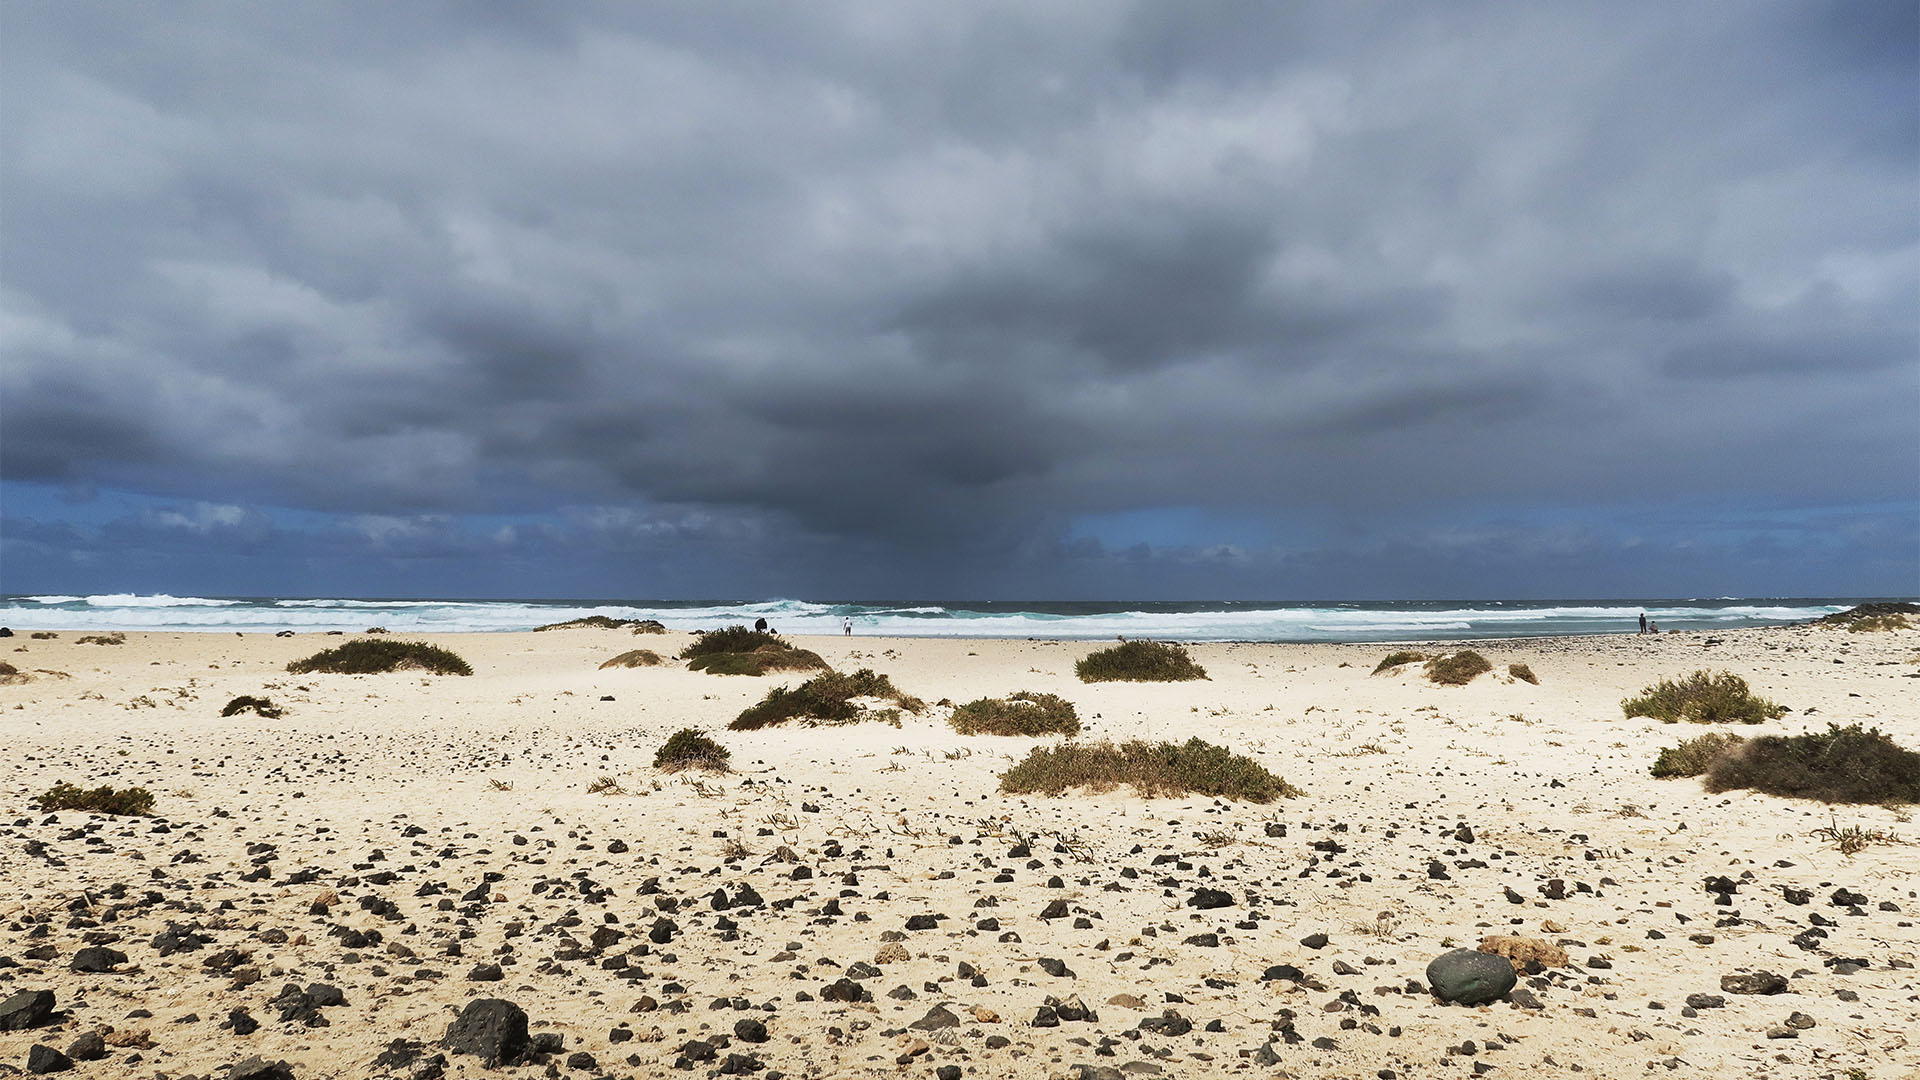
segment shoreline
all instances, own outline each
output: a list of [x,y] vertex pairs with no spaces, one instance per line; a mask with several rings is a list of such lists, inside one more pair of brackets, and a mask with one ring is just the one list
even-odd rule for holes
[[[54,1028],[0,1033],[0,1062],[106,1027],[135,1040],[70,1075],[202,1074],[256,1055],[293,1062],[296,1077],[416,1075],[468,1001],[503,997],[565,1045],[551,1060],[567,1076],[670,1076],[692,1041],[716,1050],[685,1075],[703,1075],[735,1054],[790,1077],[932,1075],[943,1066],[1036,1079],[1138,1062],[1169,1076],[1461,1076],[1477,1062],[1549,1076],[1801,1076],[1920,1068],[1906,1035],[1920,947],[1911,844],[1875,845],[1846,858],[1813,833],[1831,823],[1912,838],[1912,808],[1828,806],[1648,776],[1656,752],[1702,729],[1621,716],[1620,698],[1698,668],[1731,669],[1793,712],[1739,734],[1782,733],[1858,721],[1920,748],[1920,635],[1795,628],[1352,643],[1193,642],[1208,682],[1082,685],[1071,662],[1108,640],[786,635],[842,672],[869,666],[929,703],[1045,691],[1075,702],[1088,739],[1205,740],[1254,759],[1305,792],[1264,806],[1195,796],[1147,800],[1126,789],[1052,797],[1001,795],[996,777],[1044,739],[957,735],[939,704],[890,724],[726,730],[740,710],[807,673],[762,678],[597,666],[629,648],[674,653],[691,635],[599,630],[392,633],[453,648],[476,675],[287,675],[284,664],[332,644],[334,635],[129,631],[120,646],[13,637],[0,654],[35,680],[0,688],[13,759],[0,763],[0,832],[18,852],[0,874],[0,995],[45,987],[71,1015]],[[1442,951],[1508,931],[1557,945],[1568,960],[1520,981],[1537,1006],[1447,1007],[1407,988]],[[34,813],[27,800],[60,781],[145,787],[157,796],[156,819]],[[1373,661],[1398,644],[1484,651],[1496,669],[1461,688],[1430,684],[1413,668],[1372,676]],[[700,778],[654,771],[654,750],[688,726],[732,750],[735,774]],[[340,988],[321,1028],[274,1004],[287,984]],[[99,937],[129,958],[106,975],[68,970],[77,952]],[[1719,980],[1766,970],[1789,980],[1785,995],[1733,995]],[[217,715],[240,694],[270,696],[286,716]],[[174,924],[208,940],[202,948],[164,955],[156,944]],[[444,1076],[507,1075],[449,1053]],[[870,993],[871,1003],[824,1000],[842,978]],[[220,1026],[237,1007],[261,1025],[249,1035]],[[1077,997],[1095,1016],[1063,1020],[1057,1003]],[[1726,906],[1701,883],[1723,877],[1737,884]],[[411,1065],[376,1068],[395,1038]],[[1228,907],[1190,904],[1201,889],[1228,893]],[[767,1043],[734,1035],[745,1019],[765,1025]],[[1505,675],[1508,662],[1529,663],[1538,686]],[[1856,890],[1867,902],[1836,907],[1835,890]],[[941,1009],[956,1026],[912,1028]],[[731,905],[744,885],[764,902]],[[1845,975],[1827,961],[1869,960]],[[1262,979],[1277,964],[1303,978]]]

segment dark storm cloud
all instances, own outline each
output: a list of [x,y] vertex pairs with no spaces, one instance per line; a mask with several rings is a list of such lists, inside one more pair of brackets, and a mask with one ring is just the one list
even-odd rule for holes
[[1160,507],[1270,508],[1329,522],[1598,498],[1800,505],[1908,499],[1920,401],[1919,109],[1912,5],[1599,6],[733,4],[716,9],[581,5],[10,6],[1,11],[0,465],[6,481],[92,486],[193,505],[280,507],[413,525],[341,534],[485,553],[463,515],[545,515],[499,534],[519,558],[621,542],[670,560],[695,549],[802,563],[794,589],[886,564],[901,581],[934,567],[1062,566],[1077,517]]

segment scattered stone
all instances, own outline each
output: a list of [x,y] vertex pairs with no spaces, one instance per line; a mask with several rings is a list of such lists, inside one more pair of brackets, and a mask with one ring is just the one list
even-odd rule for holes
[[25,1030],[43,1025],[49,1020],[54,1011],[55,997],[52,991],[42,990],[28,990],[16,993],[0,1004],[0,1031],[12,1031]]
[[503,999],[489,998],[471,1001],[448,1027],[440,1043],[454,1053],[476,1055],[489,1068],[515,1060],[528,1045],[528,1015],[517,1006]]
[[1438,957],[1427,966],[1426,975],[1432,994],[1441,1001],[1466,1005],[1479,1005],[1499,1000],[1516,986],[1517,979],[1512,965],[1504,958],[1475,950],[1455,949]]
[[1740,994],[1769,995],[1783,993],[1789,989],[1789,983],[1786,978],[1764,970],[1753,974],[1735,975],[1723,975],[1720,980],[1720,987],[1725,993]]
[[52,1047],[41,1044],[35,1044],[30,1048],[27,1060],[26,1071],[30,1074],[39,1075],[65,1071],[73,1068],[73,1061],[67,1055]]
[[285,1061],[268,1061],[258,1056],[252,1056],[234,1065],[228,1076],[228,1080],[296,1080],[291,1064]]

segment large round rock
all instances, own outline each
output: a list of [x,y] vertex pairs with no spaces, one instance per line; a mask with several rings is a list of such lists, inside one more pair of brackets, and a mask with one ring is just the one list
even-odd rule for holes
[[1480,1005],[1500,1000],[1517,984],[1516,976],[1509,962],[1504,958],[1470,949],[1461,948],[1445,953],[1432,961],[1426,971],[1426,977],[1434,995],[1441,1001],[1469,1005]]

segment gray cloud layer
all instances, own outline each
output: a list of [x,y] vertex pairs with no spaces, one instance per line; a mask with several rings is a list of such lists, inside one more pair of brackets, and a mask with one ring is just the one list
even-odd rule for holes
[[6,480],[356,515],[549,514],[577,542],[587,517],[674,537],[692,519],[763,555],[805,541],[902,570],[1053,551],[1082,516],[1157,507],[1248,508],[1320,524],[1418,521],[1537,505],[1826,506],[1920,500],[1919,26],[1910,3],[1707,5],[723,5],[8,5],[2,13],[0,460]]

